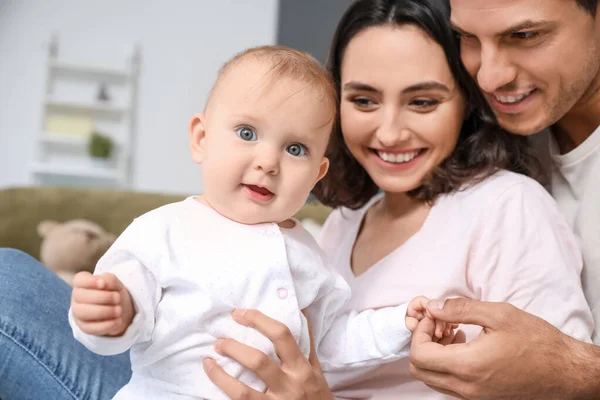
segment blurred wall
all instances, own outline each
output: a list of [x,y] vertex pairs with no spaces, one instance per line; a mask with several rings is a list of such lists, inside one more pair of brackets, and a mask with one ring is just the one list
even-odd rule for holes
[[350,4],[352,0],[280,0],[279,13],[279,26],[277,36],[277,43],[287,45],[308,52],[324,63],[329,50],[329,46],[337,24],[346,9]]
[[45,82],[47,53],[45,46],[53,32],[57,32],[60,40],[59,57],[66,60],[122,66],[134,43],[139,42],[142,48],[142,62],[138,96],[136,142],[133,157],[132,187],[137,190],[178,193],[194,193],[202,191],[199,169],[190,159],[187,141],[187,125],[193,113],[201,111],[218,68],[235,53],[247,47],[276,43],[278,0],[237,1],[233,0],[126,0],[81,1],[77,0],[0,0],[0,187],[30,183],[29,165],[34,156],[35,142],[41,128],[42,102]]

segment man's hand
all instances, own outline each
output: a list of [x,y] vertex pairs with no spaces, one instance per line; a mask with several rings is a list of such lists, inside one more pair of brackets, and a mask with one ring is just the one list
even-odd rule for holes
[[594,382],[584,375],[582,369],[599,371],[600,361],[593,359],[591,348],[595,348],[597,358],[598,348],[576,340],[564,334],[545,321],[506,303],[489,303],[460,298],[447,300],[444,304],[434,300],[429,302],[428,311],[435,318],[449,322],[479,325],[484,328],[480,335],[469,343],[444,346],[433,341],[435,325],[428,317],[420,322],[413,335],[411,351],[411,374],[431,387],[441,392],[465,399],[565,399],[580,398],[575,393],[594,393],[600,380],[597,375]]
[[74,277],[73,284],[74,288],[72,293],[71,308],[75,322],[80,329],[87,334],[98,336],[121,336],[131,324],[136,312],[129,292],[122,283],[115,275],[108,273],[98,276],[93,275],[88,272],[80,272]]

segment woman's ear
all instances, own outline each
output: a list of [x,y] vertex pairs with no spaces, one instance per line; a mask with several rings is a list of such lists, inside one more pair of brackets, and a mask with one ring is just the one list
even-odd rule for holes
[[205,127],[205,114],[199,113],[194,115],[190,123],[189,128],[189,143],[193,161],[199,164],[203,163],[205,151],[205,138],[206,134]]

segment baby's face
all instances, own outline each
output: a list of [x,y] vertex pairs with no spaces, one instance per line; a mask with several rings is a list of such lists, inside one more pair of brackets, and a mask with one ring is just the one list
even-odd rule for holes
[[271,66],[263,62],[245,61],[229,70],[216,88],[205,115],[199,117],[205,133],[200,145],[196,150],[192,149],[194,159],[202,164],[202,178],[205,199],[222,215],[239,222],[249,224],[268,222],[281,222],[291,217],[301,208],[315,184],[327,172],[328,162],[324,155],[332,127],[334,107],[319,90],[306,83],[289,78],[273,80],[269,72]]

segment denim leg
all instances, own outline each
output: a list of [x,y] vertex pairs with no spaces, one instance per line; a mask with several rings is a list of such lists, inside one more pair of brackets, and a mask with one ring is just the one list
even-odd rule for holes
[[9,400],[50,399],[54,400],[71,399],[110,399],[130,378],[131,372],[128,352],[120,355],[107,357],[96,355],[74,340],[67,316],[70,302],[71,288],[63,281],[30,256],[20,251],[0,248],[0,399]]

